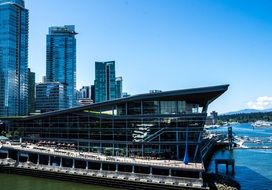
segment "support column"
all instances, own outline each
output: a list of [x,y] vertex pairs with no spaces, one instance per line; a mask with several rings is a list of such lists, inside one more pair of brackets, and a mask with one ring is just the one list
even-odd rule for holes
[[37,165],[39,165],[40,157],[39,153],[38,155],[37,160]]
[[218,164],[216,163],[215,167],[216,171],[216,175],[218,172]]
[[173,170],[169,169],[169,177],[171,177],[172,171]]
[[74,170],[75,166],[75,159],[73,159],[72,169],[73,168]]
[[9,150],[7,150],[7,160],[9,157]]
[[103,169],[103,165],[101,161],[100,166],[100,171],[104,170]]
[[179,142],[178,144],[179,139],[177,138],[179,138],[178,133],[178,131],[176,131],[176,156],[177,160],[178,160],[180,156],[179,155],[179,145],[178,147]]
[[158,136],[159,144],[159,148],[158,146],[159,150],[159,154],[161,154],[161,144],[160,135]]
[[202,172],[199,172],[199,178],[203,179],[202,178]]
[[17,153],[17,162],[19,162],[20,154],[19,150]]
[[116,164],[116,168],[115,172],[118,172],[118,164]]
[[176,145],[176,153],[177,161],[179,158],[179,147],[180,146]]
[[126,144],[126,157],[128,157],[128,144]]
[[90,169],[87,167],[89,167],[89,163],[90,162],[86,161],[86,170]]
[[63,161],[62,157],[60,157],[60,167],[62,167],[62,161]]
[[48,166],[52,165],[51,164],[51,156],[49,154]]
[[135,168],[133,164],[132,168],[132,172],[134,175]]
[[148,175],[152,175],[152,167],[150,167],[150,174]]
[[142,156],[144,156],[144,145],[142,143]]
[[235,171],[234,172],[235,167],[234,169],[234,162],[232,165],[232,175],[234,175]]
[[229,171],[228,164],[226,164],[226,172],[228,175]]

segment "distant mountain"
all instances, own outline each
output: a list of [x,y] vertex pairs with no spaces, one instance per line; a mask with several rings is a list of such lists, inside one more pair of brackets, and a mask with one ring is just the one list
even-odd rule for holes
[[242,114],[254,113],[265,112],[272,112],[272,108],[268,108],[270,109],[259,110],[255,109],[245,109],[237,111],[231,112],[229,112],[221,115],[227,115]]

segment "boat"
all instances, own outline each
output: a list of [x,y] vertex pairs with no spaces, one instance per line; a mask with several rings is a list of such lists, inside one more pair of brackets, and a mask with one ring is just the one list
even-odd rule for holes
[[253,123],[250,124],[255,128],[271,127],[272,127],[272,122],[259,120]]

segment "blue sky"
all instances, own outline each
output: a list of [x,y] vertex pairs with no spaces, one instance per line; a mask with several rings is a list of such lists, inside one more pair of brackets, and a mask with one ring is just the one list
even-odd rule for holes
[[77,87],[93,84],[94,76],[94,61],[116,60],[116,74],[123,77],[124,90],[131,94],[145,93],[152,89],[169,90],[216,85],[225,84],[230,84],[229,90],[217,100],[210,105],[210,111],[215,110],[220,113],[247,108],[268,108],[272,107],[272,24],[272,1],[268,0],[179,0],[42,0],[25,0],[26,6],[30,11],[29,67],[36,73],[36,81],[40,81],[46,70],[46,35],[50,26],[75,25],[78,33],[77,37]]

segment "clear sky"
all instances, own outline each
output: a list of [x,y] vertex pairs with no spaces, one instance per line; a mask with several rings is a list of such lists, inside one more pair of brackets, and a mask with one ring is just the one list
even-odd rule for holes
[[272,0],[266,0],[122,0],[25,0],[26,6],[30,12],[29,66],[36,74],[36,81],[40,82],[46,71],[46,36],[49,26],[76,25],[77,37],[77,87],[93,84],[94,76],[94,61],[116,60],[116,74],[123,77],[124,90],[131,94],[145,93],[152,89],[159,89],[163,91],[225,84],[230,84],[229,90],[217,100],[210,105],[210,111],[215,110],[220,113],[247,108],[272,108]]

